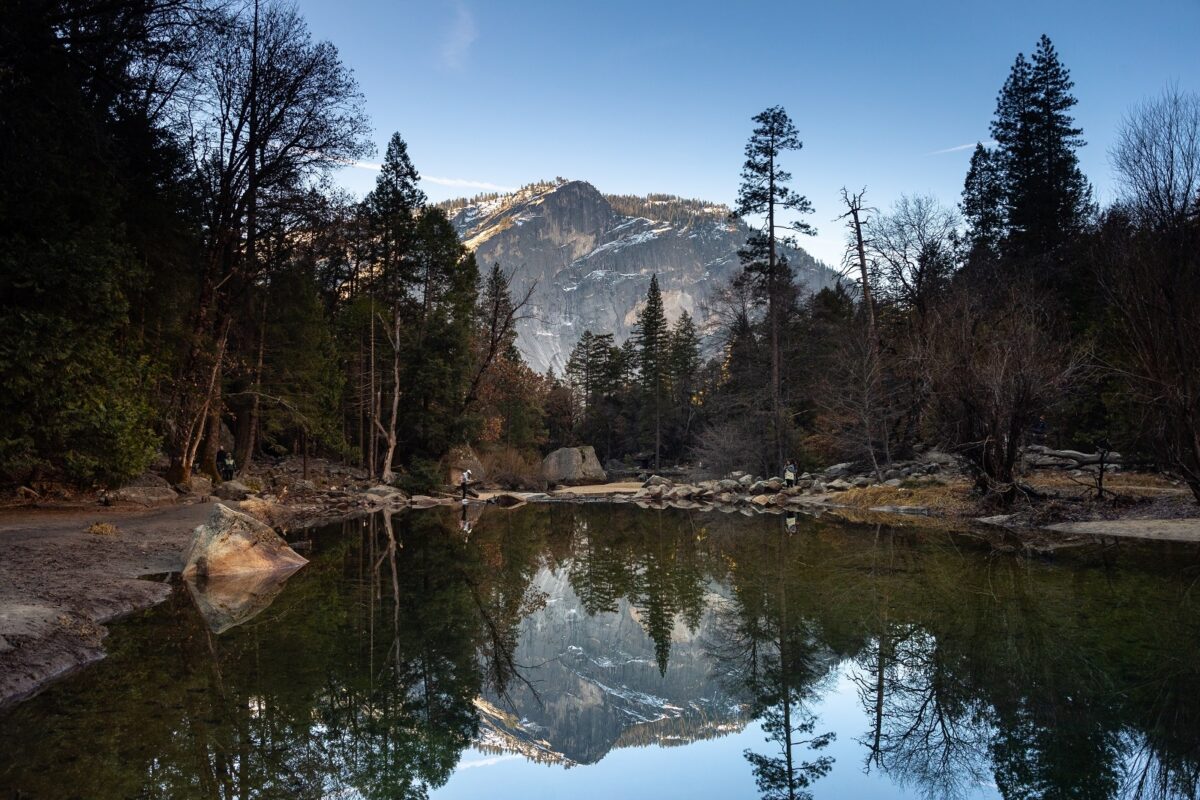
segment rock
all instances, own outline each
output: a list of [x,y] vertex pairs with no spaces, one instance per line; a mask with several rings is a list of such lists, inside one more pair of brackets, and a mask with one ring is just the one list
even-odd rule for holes
[[398,495],[403,495],[402,491],[392,486],[384,484],[380,484],[372,487],[365,491],[366,494],[378,497],[389,498]]
[[741,488],[747,488],[751,486],[754,482],[753,477],[749,475],[743,475],[737,479],[737,482]]
[[738,481],[748,474],[743,471],[734,471],[729,473],[728,478],[729,479],[734,481]]
[[669,487],[673,485],[671,481],[658,475],[652,475],[643,483],[643,487],[658,486],[664,486]]
[[764,506],[768,505],[772,502],[773,496],[765,494],[760,494],[750,499],[750,503],[756,506]]
[[814,480],[809,490],[813,493],[824,493],[827,489],[826,485],[820,480]]
[[457,487],[461,485],[461,476],[463,471],[470,469],[472,482],[484,481],[486,477],[483,465],[471,447],[467,445],[461,445],[451,449],[442,460],[443,473],[446,477],[446,481],[448,485]]
[[297,492],[311,492],[316,490],[316,485],[314,481],[306,479],[299,479],[291,483],[291,488]]
[[183,577],[236,575],[256,572],[293,571],[308,562],[293,551],[273,529],[247,515],[218,504],[207,522],[196,528],[184,559]]
[[937,450],[930,450],[921,455],[921,460],[927,463],[933,463],[945,466],[952,466],[955,461],[953,456]]
[[147,472],[135,478],[114,493],[115,499],[122,500],[148,506],[170,503],[175,502],[178,496],[166,480],[156,474]]
[[250,493],[249,488],[239,481],[234,480],[224,482],[218,485],[213,491],[216,496],[224,500],[237,501],[245,499]]
[[666,491],[666,487],[662,485],[652,485],[654,486],[645,487],[647,494],[646,496],[652,499],[658,499],[663,497]]
[[542,468],[543,476],[549,484],[582,485],[592,483],[602,483],[607,481],[607,476],[597,458],[593,447],[589,446],[561,448],[545,457]]
[[854,466],[852,462],[843,462],[845,463],[836,464],[826,468],[823,473],[826,478],[837,478],[844,477],[850,474]]
[[809,480],[809,481],[813,480],[813,476],[808,472],[804,472],[804,473],[800,475],[800,480]]
[[885,481],[883,485],[890,487],[897,488],[901,486],[902,482],[899,478],[892,478]]
[[198,475],[193,475],[186,481],[175,485],[176,491],[185,494],[194,494],[204,496],[209,496],[212,492],[212,482],[206,477]]
[[502,493],[492,497],[489,502],[502,508],[515,508],[526,504],[525,499],[521,496],[509,493]]
[[901,470],[894,468],[892,468],[885,471],[884,474],[885,483],[891,480],[900,478],[902,474]]
[[410,499],[410,503],[413,507],[420,508],[429,508],[437,506],[453,504],[451,503],[455,502],[447,498],[435,498],[423,495],[415,495]]
[[837,478],[827,484],[826,488],[833,491],[845,491],[852,488],[852,484],[841,478]]
[[850,484],[857,488],[865,488],[871,486],[873,482],[871,479],[865,476],[860,476],[853,479]]
[[717,482],[717,490],[723,492],[731,492],[738,491],[741,487],[737,480],[731,479],[725,479]]
[[767,484],[765,481],[760,480],[755,482],[748,487],[748,492],[751,494],[756,495],[765,493],[768,489]]
[[686,484],[681,484],[667,490],[664,496],[668,499],[675,500],[689,499],[698,493],[697,488]]
[[773,477],[764,482],[768,489],[773,492],[778,492],[785,487],[783,480],[777,477]]

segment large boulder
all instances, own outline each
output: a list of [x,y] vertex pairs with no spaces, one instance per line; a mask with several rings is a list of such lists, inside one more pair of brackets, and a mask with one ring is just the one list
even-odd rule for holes
[[183,577],[239,575],[258,572],[293,571],[307,563],[306,559],[295,553],[275,531],[260,521],[217,503],[207,523],[196,528],[184,559]]
[[467,470],[471,471],[471,478],[473,482],[483,482],[486,477],[483,465],[471,447],[467,445],[461,445],[451,449],[442,462],[447,484],[456,487],[460,485],[462,473]]
[[153,473],[147,472],[133,479],[115,493],[116,499],[122,500],[148,506],[175,502],[178,496],[165,479]]
[[175,490],[183,494],[189,494],[207,496],[211,494],[213,486],[210,479],[201,475],[194,474],[185,481],[175,485]]
[[561,448],[549,454],[543,461],[542,470],[544,479],[550,484],[581,485],[607,482],[607,476],[597,458],[593,447],[589,446]]
[[250,493],[250,489],[244,484],[235,480],[223,482],[216,486],[213,492],[216,496],[224,500],[237,501],[244,500]]

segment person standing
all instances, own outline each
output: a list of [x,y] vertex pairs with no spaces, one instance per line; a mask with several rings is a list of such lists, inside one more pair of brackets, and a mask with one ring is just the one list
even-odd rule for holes
[[468,489],[471,478],[471,469],[466,469],[461,474],[461,480],[462,502],[465,506],[467,502],[468,496]]
[[792,489],[795,485],[796,477],[796,467],[792,460],[789,460],[784,468],[784,476],[785,486]]

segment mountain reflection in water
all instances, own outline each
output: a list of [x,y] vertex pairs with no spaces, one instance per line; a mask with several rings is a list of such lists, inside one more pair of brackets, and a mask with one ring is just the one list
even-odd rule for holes
[[935,531],[834,525],[803,519],[792,533],[781,518],[594,505],[489,510],[465,529],[456,515],[434,511],[379,515],[316,531],[312,562],[289,580],[269,607],[220,635],[212,632],[182,589],[164,606],[114,628],[108,659],[0,717],[0,798],[394,798],[438,796],[554,796],[676,796],[688,774],[706,776],[685,793],[713,797],[1196,797],[1200,780],[1200,570],[1196,549],[1174,545],[1096,546],[1055,565],[993,555],[969,539]]

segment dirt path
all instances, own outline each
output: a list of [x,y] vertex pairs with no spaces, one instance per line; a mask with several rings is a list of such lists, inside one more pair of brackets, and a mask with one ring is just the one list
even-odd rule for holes
[[[177,571],[192,530],[206,519],[212,508],[211,502],[149,509],[11,509],[0,512],[0,709],[35,693],[46,684],[104,656],[105,623],[163,601],[169,593],[169,586],[161,581],[139,580],[139,576]],[[106,522],[118,527],[116,535],[99,535],[85,532],[92,522]]]

